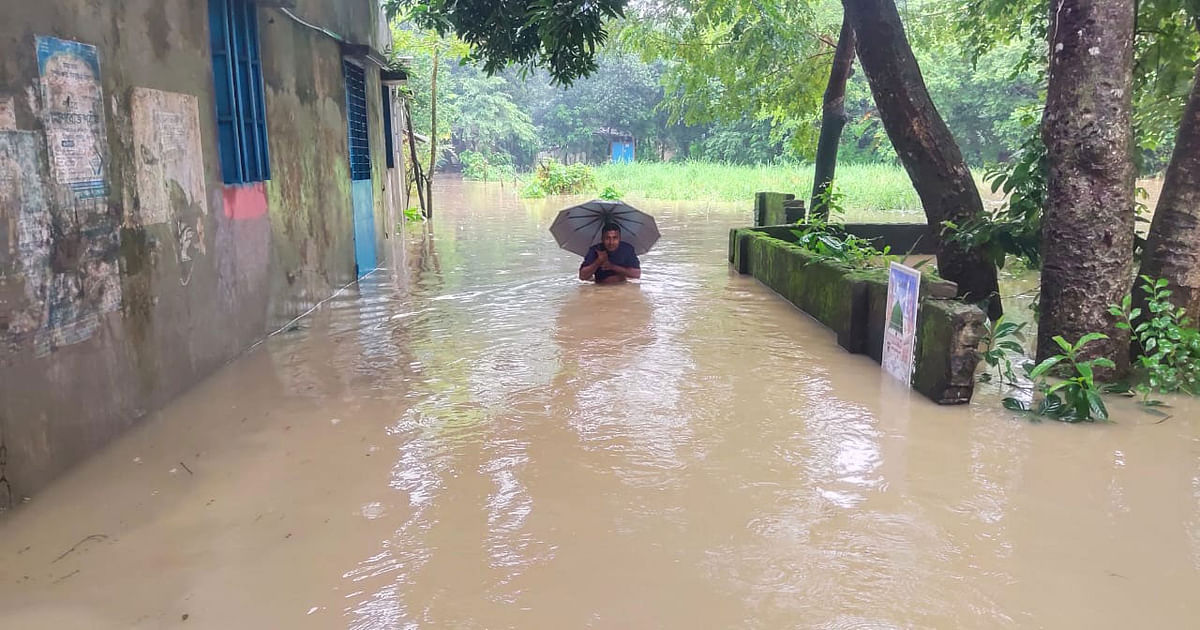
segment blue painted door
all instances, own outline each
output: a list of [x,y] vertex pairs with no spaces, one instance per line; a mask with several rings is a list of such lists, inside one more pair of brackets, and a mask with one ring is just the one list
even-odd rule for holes
[[613,141],[611,145],[612,149],[612,160],[614,163],[625,162],[632,162],[634,157],[633,150],[633,143],[628,141]]
[[374,212],[365,86],[365,73],[362,68],[347,60],[343,60],[343,65],[346,88],[348,138],[355,247],[355,261],[358,277],[362,277],[376,267]]
[[375,268],[377,263],[372,184],[371,179],[351,181],[354,222],[355,260],[357,271],[357,276],[361,277]]

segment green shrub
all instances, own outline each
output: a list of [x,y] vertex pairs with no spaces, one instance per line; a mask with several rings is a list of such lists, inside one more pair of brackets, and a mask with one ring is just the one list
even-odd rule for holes
[[[1098,367],[1111,368],[1116,367],[1111,360],[1101,357],[1089,360],[1080,360],[1079,355],[1084,346],[1094,341],[1108,339],[1106,335],[1099,333],[1088,333],[1072,345],[1059,335],[1052,339],[1063,350],[1060,354],[1050,357],[1035,366],[1025,365],[1028,377],[1034,382],[1036,390],[1043,396],[1035,407],[1031,407],[1021,400],[1011,397],[1003,399],[1002,405],[1011,410],[1026,412],[1066,422],[1108,420],[1108,412],[1094,378],[1094,369]],[[1067,371],[1064,380],[1051,385],[1046,379],[1050,371],[1055,368]]]
[[514,177],[515,173],[512,156],[504,152],[482,153],[469,150],[465,150],[458,155],[463,167],[463,178],[469,180],[492,181],[502,179],[510,179]]
[[1151,392],[1171,393],[1182,392],[1193,395],[1200,393],[1200,331],[1193,327],[1181,308],[1175,307],[1169,300],[1168,280],[1141,276],[1142,288],[1147,298],[1145,311],[1131,307],[1131,298],[1127,295],[1120,306],[1110,306],[1110,312],[1124,320],[1117,323],[1118,327],[1130,331],[1141,350],[1138,363],[1141,380],[1137,387],[1146,399]]
[[615,201],[620,200],[622,196],[621,192],[613,186],[610,185],[605,187],[603,191],[599,195],[599,199]]
[[823,194],[821,200],[824,206],[828,209],[829,219],[814,215],[798,229],[792,230],[797,244],[815,254],[817,259],[839,263],[852,268],[862,268],[870,265],[890,253],[889,246],[882,251],[873,247],[870,242],[845,231],[842,218],[845,212],[842,202],[844,196],[831,185]]
[[543,197],[547,195],[584,194],[596,189],[596,180],[592,167],[582,163],[564,165],[552,160],[541,162],[535,170],[531,179],[522,190],[522,196],[532,198]]

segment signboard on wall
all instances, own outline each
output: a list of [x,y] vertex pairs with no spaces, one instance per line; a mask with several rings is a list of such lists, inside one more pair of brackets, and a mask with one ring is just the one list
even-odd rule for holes
[[108,195],[106,177],[107,147],[104,120],[104,109],[97,49],[93,45],[43,36],[36,36],[36,49],[42,92],[42,105],[51,172],[58,183],[70,188],[78,199],[104,198]]
[[917,312],[919,301],[921,275],[920,271],[892,261],[889,268],[889,278],[881,364],[884,370],[906,385],[910,385],[915,353]]

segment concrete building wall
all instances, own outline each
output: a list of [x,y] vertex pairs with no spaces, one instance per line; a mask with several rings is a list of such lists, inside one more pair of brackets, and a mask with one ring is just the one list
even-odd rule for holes
[[[33,492],[147,414],[153,412],[275,329],[355,278],[342,50],[334,38],[297,23],[276,7],[257,8],[272,176],[266,183],[224,186],[218,154],[207,0],[44,0],[12,6],[0,24],[0,507]],[[350,40],[380,48],[378,9],[375,0],[300,0],[291,12]],[[94,46],[100,80],[94,81],[87,67],[42,67],[38,47],[71,46],[41,36]],[[379,71],[367,62],[374,186],[381,191],[385,184]],[[382,242],[389,234],[382,191],[376,195],[377,238]]]

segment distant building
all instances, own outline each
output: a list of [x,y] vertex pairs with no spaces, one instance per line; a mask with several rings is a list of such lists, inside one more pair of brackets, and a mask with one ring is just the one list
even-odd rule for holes
[[35,490],[142,417],[165,404],[272,331],[380,264],[407,201],[403,157],[404,112],[391,87],[405,77],[385,67],[392,36],[376,0],[39,0],[10,3],[0,24],[0,242],[0,507]]
[[609,147],[609,154],[613,163],[630,162],[635,161],[635,154],[634,150],[635,142],[634,136],[628,132],[616,129],[606,128],[601,128],[594,133],[603,137],[608,141]]

